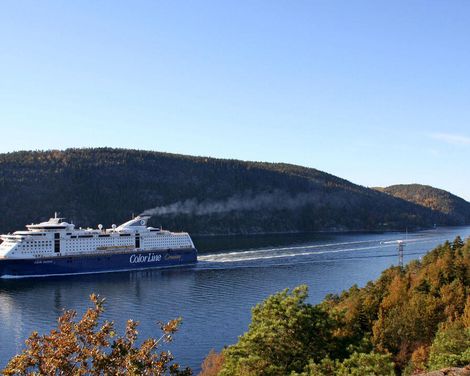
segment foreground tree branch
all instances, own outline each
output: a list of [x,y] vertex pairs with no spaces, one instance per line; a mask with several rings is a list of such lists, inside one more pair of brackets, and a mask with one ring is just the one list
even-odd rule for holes
[[48,334],[41,336],[34,331],[26,341],[26,349],[20,354],[13,357],[1,373],[8,376],[13,375],[150,375],[192,375],[192,371],[188,368],[181,370],[178,364],[173,362],[174,356],[168,351],[158,351],[161,344],[171,342],[181,323],[181,318],[172,320],[167,323],[159,323],[162,334],[158,339],[149,338],[142,342],[140,346],[136,344],[138,339],[138,322],[128,319],[124,336],[117,336],[114,330],[114,323],[109,321],[100,322],[101,315],[104,311],[104,300],[93,293],[90,297],[92,305],[85,313],[80,320],[76,321],[77,313],[73,310],[65,311],[58,320],[58,327]]

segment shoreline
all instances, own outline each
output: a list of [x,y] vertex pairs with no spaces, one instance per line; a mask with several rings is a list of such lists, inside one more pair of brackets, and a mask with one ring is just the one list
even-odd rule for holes
[[[191,233],[191,237],[203,237],[207,238],[216,237],[249,236],[258,236],[281,235],[308,235],[343,234],[363,234],[368,233],[372,234],[385,233],[395,233],[406,232],[406,229],[396,229],[380,230],[361,229],[357,230],[330,230],[308,231],[291,231],[269,232],[248,232],[226,233]],[[466,225],[446,226],[429,227],[415,228],[408,229],[409,232],[416,232],[430,230],[437,228],[451,228],[466,227],[470,225],[470,224]]]

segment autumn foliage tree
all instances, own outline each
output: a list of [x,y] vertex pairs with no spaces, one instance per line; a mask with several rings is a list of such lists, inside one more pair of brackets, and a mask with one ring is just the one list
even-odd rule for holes
[[223,353],[218,353],[214,350],[211,350],[201,365],[201,371],[198,376],[217,376],[221,371],[224,364],[225,359]]
[[137,345],[138,333],[138,322],[128,319],[124,335],[119,337],[115,332],[114,323],[109,321],[101,322],[100,318],[104,310],[104,300],[93,293],[89,298],[93,304],[84,314],[81,319],[77,321],[77,312],[73,310],[65,311],[58,321],[58,327],[46,335],[41,336],[35,331],[26,341],[26,349],[20,354],[13,357],[2,372],[3,375],[153,375],[164,375],[168,374],[184,376],[191,375],[192,371],[188,368],[181,370],[178,364],[174,363],[172,354],[167,351],[158,351],[162,343],[171,341],[181,322],[180,318],[165,323],[160,323],[161,335],[158,339],[150,338]]

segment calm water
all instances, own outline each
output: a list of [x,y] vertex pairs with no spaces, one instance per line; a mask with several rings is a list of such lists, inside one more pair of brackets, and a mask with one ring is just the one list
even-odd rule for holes
[[[22,349],[26,337],[34,330],[44,333],[53,328],[62,310],[72,308],[82,313],[88,305],[88,295],[94,291],[107,299],[106,319],[114,320],[121,333],[127,318],[139,319],[141,338],[158,335],[156,321],[183,316],[183,324],[171,348],[180,364],[190,366],[197,371],[202,360],[212,347],[219,351],[223,346],[236,342],[238,336],[246,330],[250,319],[250,308],[274,292],[306,283],[310,290],[310,303],[320,302],[327,293],[337,293],[353,284],[364,285],[367,281],[377,278],[382,270],[397,263],[396,240],[406,238],[402,233],[381,234],[301,235],[256,236],[201,239],[194,240],[200,251],[198,266],[178,270],[133,272],[59,278],[20,280],[0,280],[0,367],[4,366],[10,357]],[[470,236],[470,227],[446,228],[407,234],[408,242],[405,249],[405,262],[419,257],[437,245],[458,235],[464,238]]]

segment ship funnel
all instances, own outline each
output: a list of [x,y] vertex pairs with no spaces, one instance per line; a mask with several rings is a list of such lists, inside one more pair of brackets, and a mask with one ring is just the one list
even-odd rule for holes
[[140,215],[123,224],[116,228],[118,229],[116,230],[133,229],[131,228],[141,227],[145,227],[147,226],[147,222],[150,217],[149,215]]

